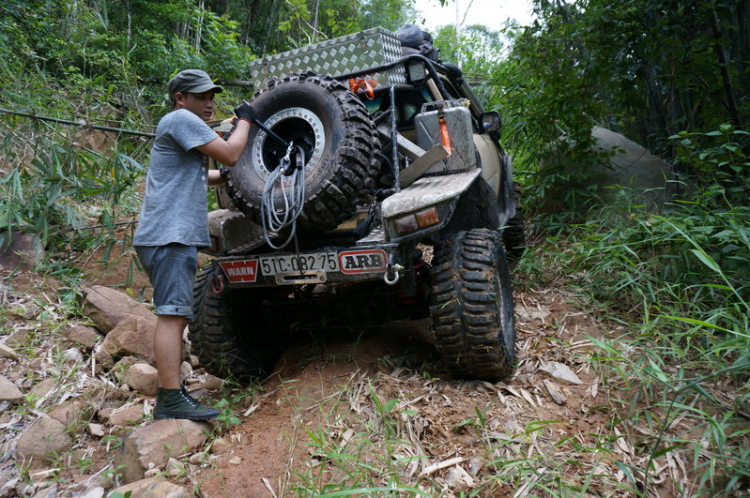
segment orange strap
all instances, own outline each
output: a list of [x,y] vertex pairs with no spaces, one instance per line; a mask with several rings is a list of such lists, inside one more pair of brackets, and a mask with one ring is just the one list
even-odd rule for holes
[[[377,81],[373,80],[370,81],[363,78],[350,78],[349,81],[350,89],[353,93],[357,93],[364,90],[368,99],[373,101],[374,97],[374,86],[378,85]],[[371,85],[371,81],[375,84]]]
[[451,156],[452,152],[450,143],[450,139],[447,126],[444,118],[440,118],[439,123],[441,132],[442,144],[444,148],[445,148],[447,152],[447,156]]

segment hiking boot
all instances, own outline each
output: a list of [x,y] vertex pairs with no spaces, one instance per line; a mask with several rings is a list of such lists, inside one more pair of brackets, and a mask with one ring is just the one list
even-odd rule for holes
[[220,411],[206,406],[191,397],[184,388],[180,389],[169,389],[159,388],[157,394],[156,407],[154,411],[154,419],[176,419],[205,420],[214,418],[218,416]]

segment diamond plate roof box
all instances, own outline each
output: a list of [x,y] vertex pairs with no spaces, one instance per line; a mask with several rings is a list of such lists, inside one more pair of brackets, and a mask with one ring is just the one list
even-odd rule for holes
[[[257,90],[267,86],[267,80],[271,78],[282,78],[290,73],[305,73],[309,71],[319,74],[335,77],[380,66],[402,58],[401,46],[398,38],[394,33],[383,28],[377,27],[273,55],[252,61],[249,66],[252,80]],[[380,87],[406,83],[405,70],[401,65],[387,71],[368,75],[368,77],[377,80]]]

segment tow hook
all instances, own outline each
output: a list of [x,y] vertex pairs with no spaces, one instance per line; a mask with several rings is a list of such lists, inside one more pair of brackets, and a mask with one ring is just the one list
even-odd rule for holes
[[219,295],[223,293],[224,287],[224,280],[222,275],[218,275],[211,278],[211,284],[212,290],[214,294]]
[[384,282],[388,285],[395,285],[399,281],[400,277],[400,273],[398,273],[404,269],[403,265],[395,264],[390,261],[384,274]]

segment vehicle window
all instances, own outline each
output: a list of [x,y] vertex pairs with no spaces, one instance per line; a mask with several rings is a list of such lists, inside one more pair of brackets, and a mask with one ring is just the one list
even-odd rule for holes
[[405,104],[404,107],[403,112],[403,116],[406,121],[411,120],[414,115],[417,111],[417,106],[413,104]]

